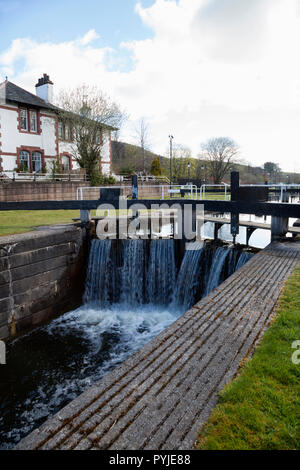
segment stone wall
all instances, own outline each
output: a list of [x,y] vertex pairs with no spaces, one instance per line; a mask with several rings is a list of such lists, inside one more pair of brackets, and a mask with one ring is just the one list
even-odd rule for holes
[[[77,195],[77,188],[83,187],[83,191],[79,193],[79,197],[85,200],[92,199],[99,199],[100,193],[99,188],[90,187],[87,182],[28,182],[0,182],[0,201],[5,202],[37,201],[48,200],[75,200]],[[166,184],[160,185],[146,182],[144,183],[139,183],[139,198],[160,198],[162,194],[162,186],[165,198],[169,196],[168,192],[169,186]],[[124,196],[131,196],[131,183],[120,183],[115,185],[117,187],[122,187]]]
[[10,182],[0,183],[0,201],[5,202],[13,201],[11,202],[53,200],[76,200],[76,191],[78,187],[85,187],[89,186],[89,183],[83,182],[40,182]]
[[60,228],[50,227],[49,229],[4,237],[0,237],[0,339],[8,339],[31,328],[80,305],[83,293],[86,263],[86,242],[85,229],[74,226],[60,226]]

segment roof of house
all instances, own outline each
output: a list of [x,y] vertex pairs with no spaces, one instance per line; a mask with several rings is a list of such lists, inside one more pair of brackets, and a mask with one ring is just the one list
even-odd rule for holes
[[[27,91],[11,82],[7,80],[0,84],[1,95],[3,92],[3,88],[5,89],[4,94],[4,98],[6,102],[24,104],[35,107],[40,108],[51,110],[55,112],[62,111],[59,107],[47,102],[41,98]],[[98,123],[105,128],[109,130],[117,130],[117,128],[103,123]]]
[[6,102],[10,102],[24,104],[36,107],[53,110],[53,111],[58,109],[50,103],[48,103],[44,100],[33,94],[10,82],[6,80],[6,81],[1,84],[0,87],[5,89],[4,95]]

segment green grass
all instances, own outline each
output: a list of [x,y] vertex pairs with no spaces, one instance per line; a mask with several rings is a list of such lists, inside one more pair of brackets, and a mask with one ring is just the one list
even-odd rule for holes
[[0,212],[0,236],[21,233],[30,231],[38,226],[65,223],[72,223],[72,218],[79,217],[80,211],[76,210],[41,211],[30,210],[28,211],[6,211]]
[[[204,200],[225,200],[225,193],[216,193],[206,192],[205,195]],[[190,200],[190,193],[188,193],[182,198],[179,193],[174,193],[172,197],[168,194],[164,194],[164,200],[181,199]],[[139,197],[139,200],[146,199],[161,199],[161,195],[158,196],[149,194],[149,195],[141,197]],[[200,199],[200,195],[198,191],[197,195],[197,199],[201,200]],[[227,195],[227,201],[230,200],[230,195],[231,194]],[[193,198],[195,194],[194,192],[193,196]]]
[[287,449],[300,449],[300,366],[292,363],[291,357],[295,350],[291,346],[293,342],[300,339],[300,265],[298,265],[294,273],[287,281],[280,299],[275,321],[264,336],[252,359],[245,364],[239,376],[228,385],[220,394],[219,403],[213,412],[206,426],[200,435],[197,445],[198,449],[230,450]]
[[[213,193],[205,192],[205,196],[204,200],[225,200],[225,193]],[[230,200],[230,194],[227,194],[227,200]]]

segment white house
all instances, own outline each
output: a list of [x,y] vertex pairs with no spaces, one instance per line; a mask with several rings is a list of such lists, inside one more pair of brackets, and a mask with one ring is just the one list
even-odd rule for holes
[[[10,177],[16,169],[32,172],[38,172],[44,169],[49,170],[51,166],[51,161],[59,159],[65,171],[78,170],[79,166],[72,155],[73,145],[71,141],[72,132],[70,128],[59,121],[56,107],[53,104],[53,83],[45,73],[37,82],[35,95],[21,88],[7,80],[0,85],[0,171]],[[102,149],[99,169],[103,175],[111,175],[111,128],[107,126],[101,126]]]

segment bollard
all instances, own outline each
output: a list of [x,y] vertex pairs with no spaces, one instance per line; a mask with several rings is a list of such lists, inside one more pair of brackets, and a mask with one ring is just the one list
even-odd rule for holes
[[138,199],[138,179],[137,175],[132,175],[132,199]]

